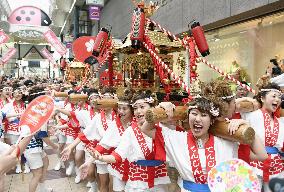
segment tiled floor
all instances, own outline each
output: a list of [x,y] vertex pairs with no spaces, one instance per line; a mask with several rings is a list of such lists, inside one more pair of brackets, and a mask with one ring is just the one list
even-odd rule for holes
[[[44,151],[48,154],[48,157],[50,162],[46,179],[46,186],[49,187],[53,188],[53,192],[72,192],[70,191],[77,192],[86,192],[90,189],[86,187],[86,181],[84,181],[78,184],[75,184],[74,180],[74,176],[70,177],[66,177],[65,172],[65,168],[60,171],[54,171],[53,168],[55,165],[57,161],[57,157],[53,150],[49,149],[48,149]],[[13,169],[5,178],[5,188],[4,192],[28,192],[28,184],[30,180],[32,175],[31,173],[27,174],[14,174],[15,172]],[[39,191],[38,189],[37,192]]]

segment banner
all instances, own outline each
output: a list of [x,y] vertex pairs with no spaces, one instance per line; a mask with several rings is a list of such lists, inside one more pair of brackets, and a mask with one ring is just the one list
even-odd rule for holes
[[17,49],[15,48],[10,48],[2,58],[0,58],[0,64],[4,64],[8,62],[15,54],[17,51]]
[[96,6],[89,6],[89,16],[90,20],[100,20],[100,7]]
[[24,114],[21,115],[19,126],[20,128],[21,136],[24,137],[28,136],[40,130],[41,127],[48,121],[52,114],[54,109],[54,101],[51,97],[46,95],[42,95],[33,100],[28,106],[24,113]]
[[62,56],[65,54],[66,54],[67,50],[65,46],[60,42],[56,35],[52,30],[48,30],[48,31],[44,33],[44,36],[47,41],[53,46],[58,53]]
[[0,45],[4,43],[8,42],[9,38],[9,37],[4,31],[0,30]]
[[49,51],[45,48],[44,47],[41,51],[41,54],[47,59],[54,65],[56,65],[56,62],[54,58]]

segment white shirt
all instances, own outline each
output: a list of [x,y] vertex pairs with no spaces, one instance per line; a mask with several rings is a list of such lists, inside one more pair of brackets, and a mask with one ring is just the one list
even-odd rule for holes
[[[156,157],[160,160],[165,160],[177,169],[180,174],[180,177],[184,180],[195,182],[195,181],[191,165],[191,162],[189,153],[187,140],[188,134],[187,132],[181,132],[169,129],[169,128],[160,126],[162,137],[158,137],[158,128],[155,137]],[[214,136],[214,142],[215,158],[216,164],[228,160],[238,157],[238,143],[222,139]],[[206,162],[205,149],[198,149],[199,156],[202,170],[206,175]],[[165,157],[160,153],[161,149],[157,147],[162,145],[166,153]],[[182,187],[181,183],[179,187]],[[156,145],[158,143],[160,145]]]

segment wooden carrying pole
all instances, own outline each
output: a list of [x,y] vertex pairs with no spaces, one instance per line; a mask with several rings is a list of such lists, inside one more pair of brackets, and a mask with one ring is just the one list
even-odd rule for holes
[[88,95],[84,94],[70,94],[69,97],[70,100],[73,101],[78,101],[76,102],[81,101],[87,101],[88,99]]
[[[223,138],[233,141],[236,141],[245,144],[251,144],[254,140],[255,132],[252,128],[245,124],[240,126],[239,128],[234,135],[230,135],[228,131],[228,123],[224,121],[215,121],[215,122],[212,126],[209,131],[214,135]],[[148,110],[147,109],[146,115],[145,117],[148,122],[152,122],[156,123],[167,120],[168,118],[167,114],[163,108],[153,108]],[[174,111],[172,120],[185,120],[187,117],[187,107],[185,106],[177,106]]]
[[55,92],[54,95],[56,97],[68,97],[68,94],[65,92]]
[[227,139],[227,140],[239,142],[243,144],[247,144],[251,145],[253,142],[255,137],[255,133],[254,129],[247,124],[243,124],[239,126],[238,130],[232,135],[229,134],[228,130],[228,126],[229,122],[223,121],[215,121],[213,125],[210,127],[209,132],[214,135],[219,137]]
[[95,108],[101,109],[108,108],[117,108],[117,104],[118,100],[116,99],[99,99],[94,102]]

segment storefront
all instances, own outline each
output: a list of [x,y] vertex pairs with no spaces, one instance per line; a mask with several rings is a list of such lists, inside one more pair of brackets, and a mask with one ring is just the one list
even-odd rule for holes
[[[237,69],[236,65],[239,65],[242,72],[241,76],[245,76],[241,80],[247,81],[255,85],[258,78],[264,74],[268,65],[270,64],[270,60],[276,58],[279,64],[283,64],[284,58],[284,12],[279,12],[279,13],[259,18],[222,28],[206,32],[207,39],[210,49],[211,54],[206,58],[210,62],[228,73],[235,72]],[[201,80],[207,81],[219,77],[219,74],[201,63],[198,67],[198,71]]]

